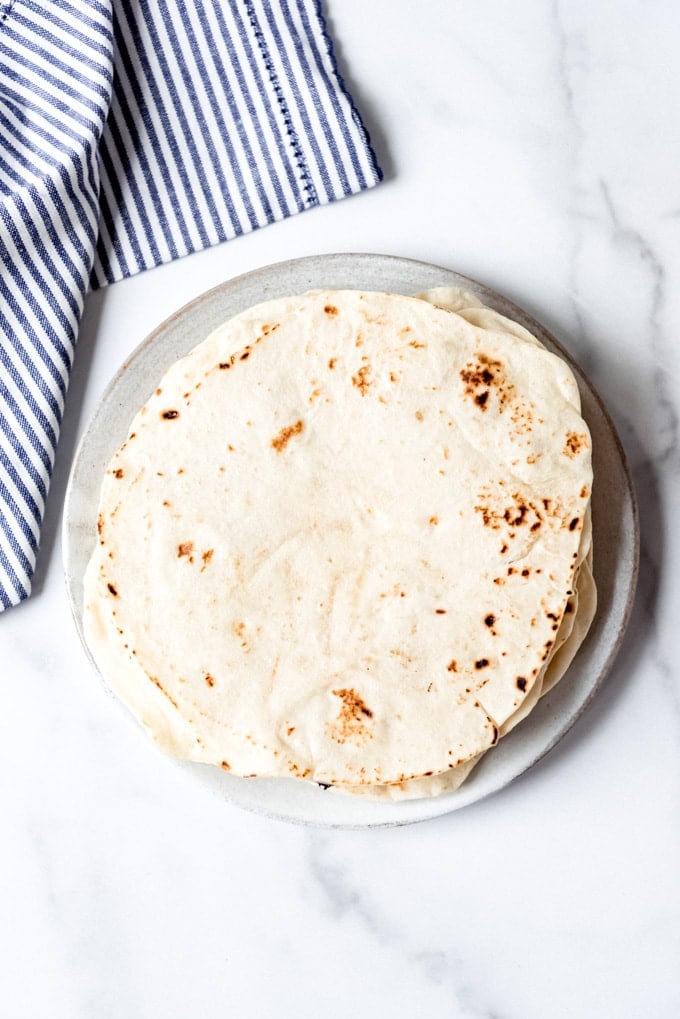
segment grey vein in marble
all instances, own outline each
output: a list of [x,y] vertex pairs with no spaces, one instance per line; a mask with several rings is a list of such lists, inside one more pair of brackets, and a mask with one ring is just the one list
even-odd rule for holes
[[388,917],[371,901],[368,890],[354,879],[349,867],[338,864],[332,857],[332,837],[312,830],[308,835],[309,872],[321,894],[325,910],[337,921],[351,915],[362,925],[377,945],[394,949],[410,967],[415,967],[427,983],[448,986],[456,1012],[451,1014],[451,1019],[504,1019],[503,1014],[489,1008],[479,1000],[479,996],[466,979],[462,960],[451,951],[413,947],[407,930],[403,929],[394,915]]

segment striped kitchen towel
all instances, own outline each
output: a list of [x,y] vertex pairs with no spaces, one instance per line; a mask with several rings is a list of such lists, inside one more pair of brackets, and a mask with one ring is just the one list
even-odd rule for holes
[[321,204],[325,204],[376,185],[382,176],[358,113],[338,72],[318,0],[0,0],[0,611],[28,596],[85,292]]

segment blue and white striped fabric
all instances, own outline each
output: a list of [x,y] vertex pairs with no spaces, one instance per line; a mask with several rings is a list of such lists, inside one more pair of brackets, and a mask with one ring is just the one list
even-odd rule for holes
[[382,177],[359,116],[339,76],[318,0],[0,0],[0,611],[28,596],[82,307],[89,286],[98,287],[377,184]]

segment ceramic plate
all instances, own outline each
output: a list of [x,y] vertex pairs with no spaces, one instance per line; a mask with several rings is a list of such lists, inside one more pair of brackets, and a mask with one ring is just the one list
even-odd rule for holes
[[377,803],[346,796],[308,783],[285,779],[242,779],[210,766],[184,762],[172,762],[227,801],[260,813],[300,823],[334,827],[376,827],[410,823],[454,811],[503,788],[544,756],[571,727],[591,699],[611,665],[620,644],[632,604],[638,561],[638,525],[633,491],[621,444],[599,396],[569,355],[544,328],[521,309],[487,287],[448,269],[400,258],[366,254],[339,254],[304,258],[263,268],[222,284],[184,307],[160,326],[136,349],[111,382],[83,437],[75,457],[66,497],[63,544],[67,585],[76,624],[82,641],[83,574],[95,542],[99,489],[109,460],[126,437],[129,423],[154,390],[164,372],[228,318],[263,300],[319,288],[381,290],[409,295],[434,286],[451,285],[470,289],[495,310],[521,323],[571,365],[578,379],[585,416],[593,437],[595,479],[593,497],[594,572],[598,591],[598,610],[593,626],[564,679],[538,703],[532,714],[486,755],[460,789],[435,799]]

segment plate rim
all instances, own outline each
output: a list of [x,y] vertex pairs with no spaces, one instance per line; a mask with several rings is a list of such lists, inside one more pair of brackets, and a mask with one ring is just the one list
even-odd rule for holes
[[[640,551],[639,511],[632,474],[625,449],[612,418],[600,394],[573,356],[547,328],[530,313],[500,292],[474,278],[444,266],[405,257],[365,252],[337,252],[289,259],[258,267],[223,281],[196,296],[169,315],[141,340],[125,358],[102,391],[74,452],[66,489],[61,529],[63,566],[70,609],[81,644],[104,689],[132,722],[141,728],[124,704],[112,693],[97,666],[85,639],[74,584],[82,584],[82,575],[72,576],[73,545],[71,533],[78,470],[102,416],[106,417],[112,398],[142,358],[176,326],[222,295],[227,296],[260,278],[274,277],[305,269],[330,271],[340,263],[346,272],[348,263],[367,261],[376,265],[387,274],[391,268],[414,274],[439,273],[449,277],[449,285],[465,285],[492,306],[503,305],[502,314],[517,320],[558,353],[575,373],[582,393],[584,388],[594,401],[612,442],[624,483],[622,504],[630,513],[631,546],[627,549],[630,560],[626,595],[615,636],[593,682],[564,725],[559,726],[531,760],[509,777],[472,798],[460,795],[460,791],[469,788],[467,781],[459,790],[426,799],[401,801],[363,801],[376,813],[393,813],[385,807],[397,808],[401,816],[354,822],[317,819],[271,808],[247,797],[229,795],[221,788],[211,790],[230,804],[261,815],[295,824],[335,829],[357,830],[400,826],[435,818],[464,808],[501,791],[547,756],[582,716],[609,674],[623,642],[633,610],[639,569]],[[170,763],[185,771],[200,769],[216,770],[212,766],[180,761],[165,755]],[[257,783],[296,784],[301,784],[296,779],[257,779]],[[204,331],[183,353],[188,352],[210,334]],[[226,776],[234,782],[254,782],[237,776]],[[137,405],[130,414],[125,410],[126,425],[137,410]],[[337,792],[333,798],[352,799]],[[415,817],[414,804],[422,806]],[[324,795],[321,790],[312,790],[313,795]],[[197,784],[210,787],[208,779]],[[224,317],[224,322],[236,313],[230,312]],[[101,483],[100,478],[96,485],[97,498]],[[119,447],[115,441],[110,456]],[[370,289],[357,284],[353,289]],[[155,374],[148,390],[158,378]],[[424,804],[435,809],[422,810]],[[319,284],[306,289],[321,289]],[[521,731],[523,723],[513,731]]]

